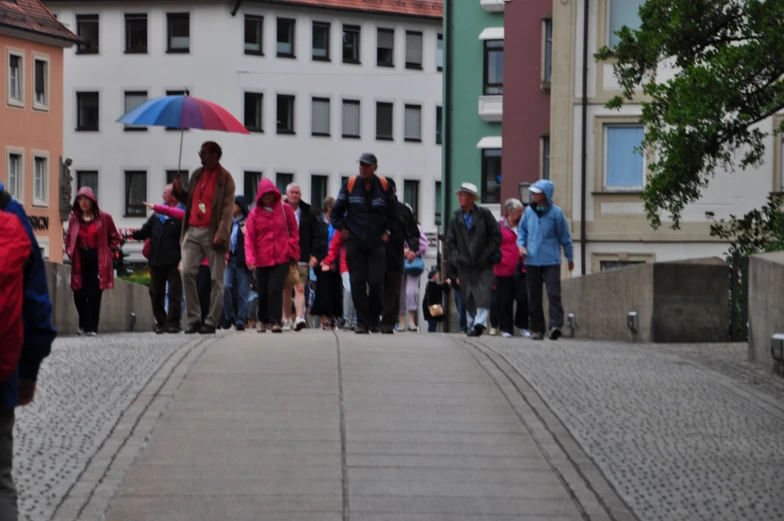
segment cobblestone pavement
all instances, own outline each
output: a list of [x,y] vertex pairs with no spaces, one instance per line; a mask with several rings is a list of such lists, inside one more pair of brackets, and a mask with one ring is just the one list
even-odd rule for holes
[[784,521],[784,399],[784,381],[746,362],[744,345],[661,346],[568,341],[536,342],[513,339],[483,338],[478,342],[502,356],[534,389],[642,521],[725,520]]
[[65,337],[56,339],[51,353],[42,366],[34,404],[17,410],[15,438],[14,475],[19,492],[20,519],[27,521],[44,521],[49,519],[116,425],[118,421],[158,369],[192,339],[183,335],[158,335],[137,333],[103,336],[93,338]]

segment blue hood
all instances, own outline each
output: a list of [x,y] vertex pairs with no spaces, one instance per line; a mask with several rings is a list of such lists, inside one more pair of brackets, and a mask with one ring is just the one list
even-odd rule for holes
[[547,180],[539,180],[532,185],[531,188],[537,188],[541,190],[546,196],[547,202],[550,207],[554,206],[553,197],[555,186],[551,181]]

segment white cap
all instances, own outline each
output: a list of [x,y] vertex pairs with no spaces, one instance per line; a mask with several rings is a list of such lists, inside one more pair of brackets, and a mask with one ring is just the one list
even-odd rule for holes
[[542,191],[541,189],[537,187],[532,186],[529,188],[529,192],[532,193],[542,193]]

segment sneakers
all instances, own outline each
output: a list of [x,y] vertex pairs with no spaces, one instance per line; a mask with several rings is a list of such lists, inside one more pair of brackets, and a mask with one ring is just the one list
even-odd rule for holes
[[235,329],[238,331],[244,331],[245,329],[245,324],[241,323],[236,323],[235,325]]
[[492,326],[489,330],[489,335],[492,336],[498,336],[498,331],[496,328],[492,328]]
[[278,326],[282,331],[287,332],[292,330],[292,323],[291,319],[286,319],[282,327]]
[[296,331],[300,331],[307,326],[307,323],[304,318],[300,317],[297,317],[294,323],[294,330]]
[[85,333],[83,329],[82,328],[78,328],[77,331],[77,335],[80,336],[84,335]]
[[555,327],[550,329],[550,331],[549,336],[550,340],[556,340],[562,336],[562,332],[561,332],[560,328]]
[[503,332],[502,335],[503,338],[512,338],[513,336],[513,334],[508,332]]
[[90,337],[94,337],[97,336],[97,333],[93,331],[86,333],[86,336]]
[[411,332],[419,332],[419,327],[412,325],[411,324],[408,328],[408,331]]
[[368,330],[365,325],[360,323],[356,325],[355,330],[355,334],[368,334]]
[[533,332],[530,338],[533,340],[543,340],[544,336],[544,333],[540,332]]
[[522,337],[525,338],[531,338],[531,332],[526,329],[520,328],[519,331]]
[[474,326],[475,337],[480,337],[484,332],[486,328],[482,324],[478,324]]

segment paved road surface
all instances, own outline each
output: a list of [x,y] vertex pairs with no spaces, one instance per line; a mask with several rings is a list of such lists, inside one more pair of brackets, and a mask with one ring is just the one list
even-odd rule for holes
[[405,333],[387,337],[305,331],[281,335],[221,332],[215,339],[142,335],[57,340],[53,356],[44,367],[37,404],[20,413],[16,462],[24,520],[89,521],[264,520],[441,521],[559,521],[588,519],[596,521],[784,520],[784,497],[779,493],[784,476],[784,381],[744,362],[742,346],[645,346],[561,340],[557,343]]

